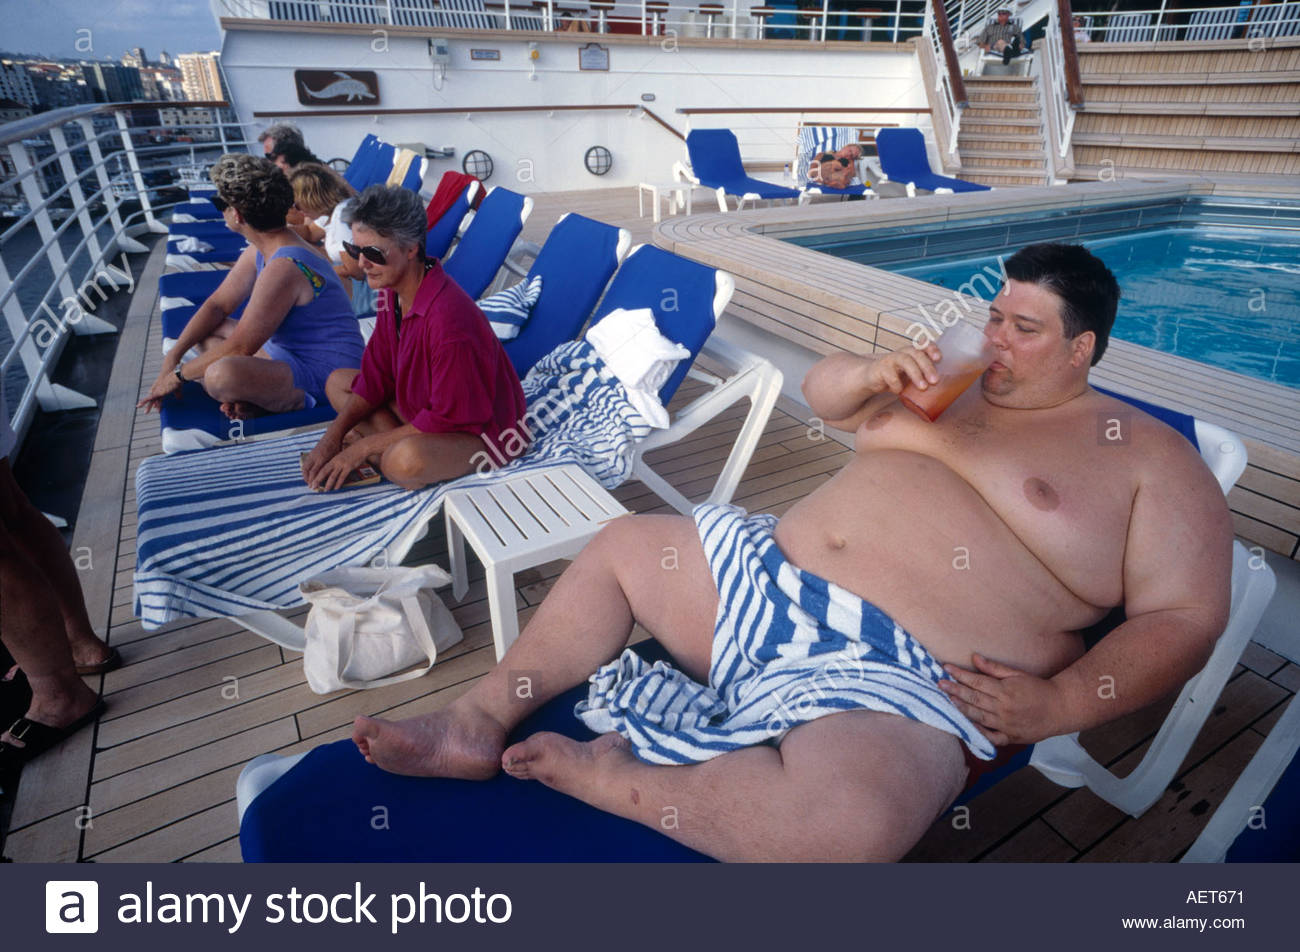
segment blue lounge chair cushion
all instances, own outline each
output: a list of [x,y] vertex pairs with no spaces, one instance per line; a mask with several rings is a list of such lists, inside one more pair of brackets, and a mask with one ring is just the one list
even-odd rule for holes
[[1264,823],[1248,823],[1229,848],[1225,857],[1225,862],[1295,862],[1300,856],[1300,810],[1295,809],[1300,800],[1300,755],[1293,758],[1255,816]]
[[332,420],[337,414],[322,394],[311,395],[314,405],[300,410],[277,414],[269,414],[242,421],[237,425],[221,412],[219,404],[209,396],[197,381],[187,381],[183,386],[180,397],[164,400],[159,411],[161,430],[176,432],[192,430],[201,431],[220,441],[238,437],[249,438],[299,427],[304,427]]
[[[712,305],[716,288],[716,273],[714,269],[649,245],[643,245],[634,252],[615,276],[602,302],[594,323],[617,308],[632,310],[649,306],[653,309],[656,325],[664,336],[686,347],[693,356],[698,354],[714,328]],[[666,407],[690,368],[693,360],[682,360],[659,392],[660,400]]]
[[173,272],[162,275],[159,279],[159,292],[161,296],[185,298],[197,304],[206,299],[224,280],[228,272],[221,270],[192,272]]
[[526,276],[544,275],[544,289],[533,309],[533,315],[517,337],[506,342],[504,347],[518,375],[523,379],[538,360],[563,342],[575,339],[590,315],[618,265],[619,228],[570,212],[553,228]]
[[431,259],[441,259],[446,255],[469,208],[469,187],[463,190],[455,202],[426,233],[425,255]]
[[800,194],[798,190],[755,179],[747,175],[743,167],[737,140],[733,132],[727,129],[699,129],[687,134],[687,147],[693,173],[702,185],[712,188],[722,188],[728,194],[737,195],[756,194],[763,199],[798,198]]
[[[503,773],[486,782],[400,777],[366,763],[350,740],[316,748],[252,801],[241,822],[240,841],[245,862],[430,862],[635,861],[708,862],[708,858],[651,829],[595,809],[533,781],[519,781]],[[539,731],[553,731],[584,742],[595,737],[572,713],[575,702],[587,695],[585,682],[551,701],[516,728],[511,740],[519,740]],[[654,642],[637,647],[649,660],[668,659],[666,652]],[[376,803],[384,805],[384,823],[374,823]]]
[[1195,418],[1188,414],[1144,401],[1140,399],[1112,391],[1094,384],[1093,388],[1101,393],[1129,404],[1165,423],[1183,435],[1199,451],[1199,444],[1195,431]]
[[489,286],[504,262],[523,227],[525,196],[498,186],[487,194],[455,250],[444,262],[444,270],[472,298],[477,299]]
[[529,319],[542,290],[542,275],[535,275],[531,279],[526,278],[510,288],[500,291],[481,300],[478,304],[488,319],[496,336],[502,340],[509,340],[518,336],[523,326]]
[[890,180],[905,183],[909,182],[922,189],[950,188],[955,192],[991,190],[988,186],[936,174],[931,170],[925,148],[924,138],[919,130],[914,128],[886,128],[878,131],[876,137],[878,155],[882,170]]

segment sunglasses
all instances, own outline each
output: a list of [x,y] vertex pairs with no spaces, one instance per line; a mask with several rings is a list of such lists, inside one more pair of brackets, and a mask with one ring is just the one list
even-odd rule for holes
[[386,265],[387,261],[385,252],[377,246],[360,246],[348,241],[342,241],[342,247],[351,257],[359,259],[363,256],[376,265]]
[[219,196],[215,194],[209,197],[209,200],[219,213],[223,213],[230,205],[230,203]]

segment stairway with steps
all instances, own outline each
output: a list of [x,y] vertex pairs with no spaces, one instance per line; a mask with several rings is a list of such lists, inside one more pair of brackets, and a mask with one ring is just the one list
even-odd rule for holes
[[958,152],[962,167],[956,174],[964,180],[994,186],[1050,184],[1047,168],[1043,118],[1035,78],[1016,76],[967,77],[965,81],[969,102],[961,116],[958,139]]
[[1243,39],[1208,42],[1167,43],[1154,47],[1132,44],[1092,43],[1078,52],[1086,107],[1076,120],[1072,142],[1077,177],[1100,178],[1161,172],[1222,178],[1234,176],[1277,176],[1291,181],[1300,171],[1300,37],[1277,37],[1262,45]]

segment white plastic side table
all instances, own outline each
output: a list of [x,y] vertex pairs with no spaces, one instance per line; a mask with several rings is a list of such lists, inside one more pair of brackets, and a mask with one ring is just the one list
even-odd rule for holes
[[644,182],[638,183],[638,216],[644,217],[644,201],[647,191],[651,197],[653,222],[657,223],[661,221],[660,202],[661,197],[667,199],[669,214],[674,214],[678,208],[684,207],[687,215],[692,214],[692,205],[693,191],[697,186],[689,182],[674,181],[656,183]]
[[605,524],[629,512],[580,466],[568,464],[557,468],[521,474],[511,479],[448,493],[444,505],[454,597],[462,600],[468,587],[464,546],[466,539],[486,569],[487,591],[496,656],[499,661],[519,633],[512,578],[516,572],[557,559],[574,557]]

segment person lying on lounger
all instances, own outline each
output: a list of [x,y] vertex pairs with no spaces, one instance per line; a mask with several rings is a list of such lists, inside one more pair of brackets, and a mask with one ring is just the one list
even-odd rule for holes
[[[1214,478],[1187,440],[1164,424],[1088,387],[1089,368],[1105,350],[1120,290],[1109,270],[1081,246],[1035,245],[1006,260],[1007,283],[990,306],[986,333],[997,353],[991,367],[933,424],[896,401],[904,383],[934,384],[943,358],[934,345],[879,355],[834,354],[813,367],[803,384],[812,411],[829,425],[856,433],[857,454],[840,472],[777,519],[722,506],[700,506],[693,518],[638,514],[613,521],[578,555],[497,667],[445,709],[407,721],[357,718],[353,738],[367,760],[396,773],[484,779],[502,768],[663,832],[690,847],[721,859],[895,860],[902,857],[964,786],[963,745],[986,759],[996,745],[1030,742],[1109,721],[1173,691],[1205,663],[1228,614],[1232,532],[1226,503]],[[528,712],[595,673],[580,717],[603,735],[588,744],[541,732],[503,750],[506,735]],[[620,653],[636,621],[662,642],[682,670],[650,670]],[[1086,653],[1079,633],[1122,603],[1128,619]]]
[[833,153],[827,152],[814,157],[809,166],[808,179],[812,182],[842,189],[854,184],[857,174],[856,161],[862,157],[862,148],[856,144],[850,144]]
[[486,445],[493,447],[492,458],[510,459],[528,445],[517,425],[525,413],[523,391],[515,370],[483,312],[435,261],[425,258],[426,213],[418,195],[404,188],[373,185],[364,190],[351,209],[352,240],[344,250],[359,262],[370,287],[380,289],[376,327],[359,364],[330,375],[326,394],[339,414],[301,465],[305,481],[315,490],[339,489],[353,470],[368,461],[399,487],[414,489],[472,472]]
[[[326,257],[287,227],[286,216],[295,199],[287,178],[268,160],[242,154],[223,155],[209,173],[218,190],[214,200],[228,226],[250,242],[225,279],[192,316],[172,349],[165,355],[159,376],[138,406],[151,409],[179,393],[185,380],[197,380],[230,418],[294,411],[323,398],[327,376],[339,367],[356,365],[365,346],[346,292]],[[245,310],[237,322],[229,316],[246,300]],[[186,354],[196,346],[200,355],[187,361]]]

